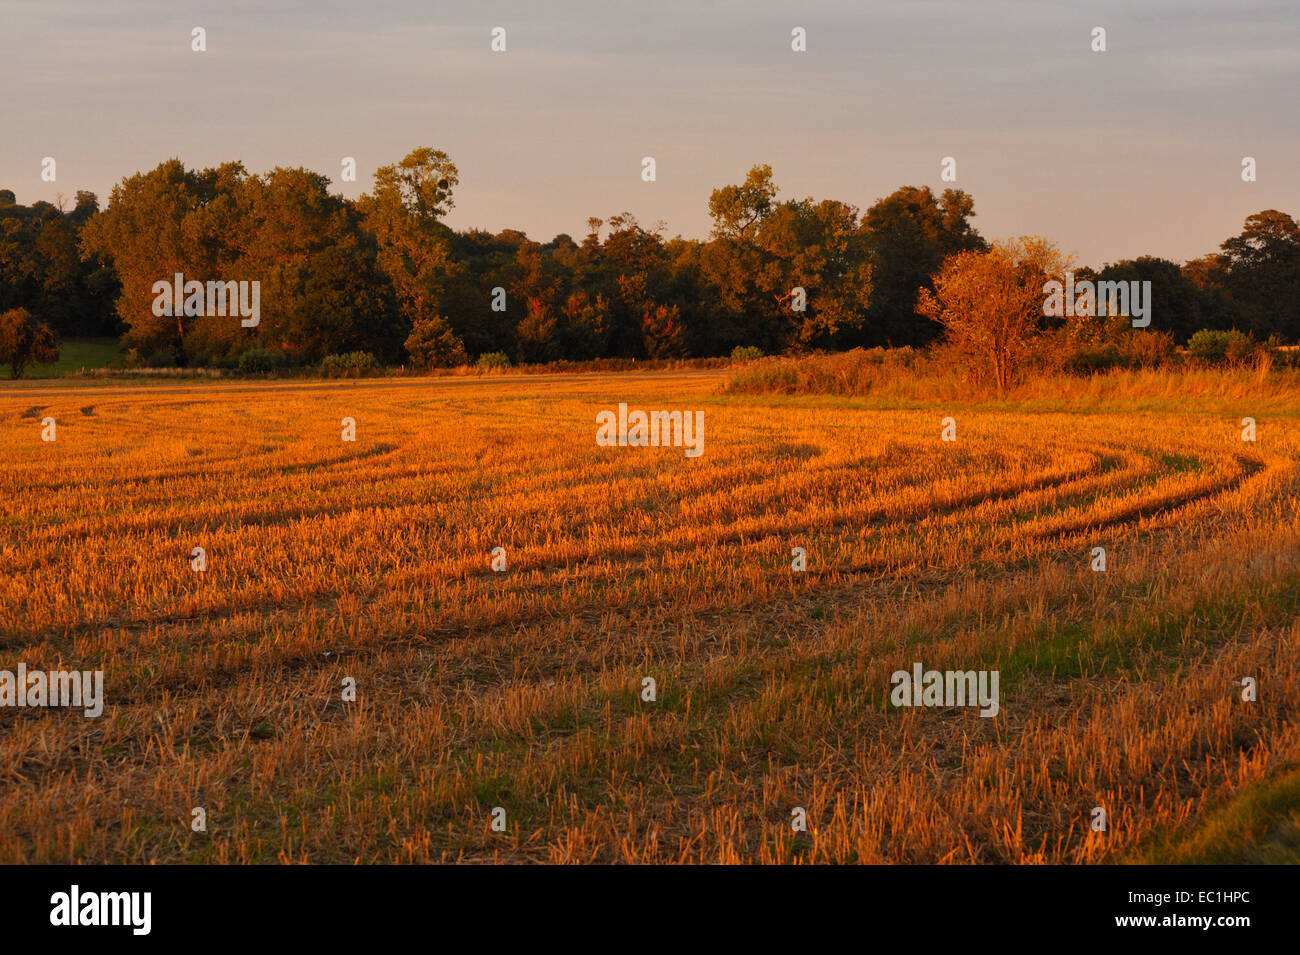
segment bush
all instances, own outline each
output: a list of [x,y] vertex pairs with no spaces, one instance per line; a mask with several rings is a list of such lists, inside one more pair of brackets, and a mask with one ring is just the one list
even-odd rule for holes
[[476,362],[476,367],[487,370],[511,368],[511,363],[507,355],[504,352],[499,351],[480,354]]
[[1132,331],[1127,342],[1127,353],[1133,358],[1133,364],[1143,368],[1154,368],[1161,367],[1174,361],[1177,352],[1174,334],[1168,331],[1148,331]]
[[322,360],[321,367],[322,374],[328,377],[360,377],[368,373],[379,370],[380,365],[375,356],[368,352],[360,351],[349,352],[349,353],[328,355]]
[[918,378],[919,366],[927,364],[928,358],[908,347],[892,349],[875,348],[868,350],[857,348],[846,352],[783,358],[750,366],[736,372],[730,380],[726,390],[736,393],[832,394],[863,396],[875,393],[883,387],[887,392],[898,380]]
[[1274,344],[1262,352],[1261,359],[1266,356],[1271,366],[1282,368],[1300,368],[1300,346],[1282,346],[1278,344]]
[[0,315],[0,364],[7,363],[11,366],[10,377],[16,379],[21,377],[26,367],[31,364],[48,364],[58,360],[59,354],[54,334],[47,325],[35,321],[24,308],[15,308]]
[[1111,342],[1083,345],[1070,354],[1064,363],[1064,370],[1074,374],[1089,374],[1115,368],[1126,368],[1131,366],[1132,362],[1121,350],[1118,344]]
[[743,362],[756,360],[764,357],[763,351],[759,348],[755,346],[741,346],[737,345],[732,351],[730,357],[733,362]]
[[1258,347],[1256,343],[1248,336],[1242,333],[1234,331],[1229,333],[1229,340],[1226,357],[1229,363],[1241,365],[1247,364],[1253,359]]
[[1167,332],[1135,331],[1123,329],[1114,339],[1087,341],[1071,346],[1069,337],[1045,336],[1038,353],[1060,351],[1063,357],[1058,363],[1043,358],[1041,365],[1050,370],[1084,375],[1116,369],[1157,368],[1170,363],[1176,353],[1173,335]]
[[278,363],[276,355],[265,349],[254,347],[245,351],[239,356],[236,367],[241,374],[266,374],[274,371]]
[[419,369],[460,366],[468,363],[468,357],[461,340],[452,329],[449,322],[444,316],[436,315],[428,318],[417,319],[405,344],[413,366]]
[[1229,363],[1241,363],[1248,359],[1255,351],[1255,343],[1246,335],[1236,330],[1226,331],[1203,329],[1192,335],[1188,345],[1189,353],[1195,358],[1211,365],[1217,365]]

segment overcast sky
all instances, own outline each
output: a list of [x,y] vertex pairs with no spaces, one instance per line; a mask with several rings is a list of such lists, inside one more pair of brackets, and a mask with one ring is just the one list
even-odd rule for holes
[[[1075,0],[925,0],[790,2],[771,0],[555,0],[460,2],[389,0],[191,3],[184,0],[2,0],[0,7],[0,183],[25,203],[88,187],[106,201],[114,182],[175,155],[194,168],[239,159],[253,172],[300,164],[325,174],[350,198],[369,188],[372,171],[423,144],[447,150],[460,170],[453,227],[518,228],[542,242],[561,232],[580,238],[587,218],[630,210],[647,226],[662,218],[670,235],[707,236],[709,191],[741,179],[753,163],[770,163],[783,198],[836,198],[865,208],[902,184],[941,187],[940,160],[957,158],[957,183],[975,197],[978,229],[988,238],[1041,233],[1093,266],[1142,253],[1182,260],[1215,250],[1253,212],[1270,207],[1300,215],[1300,4],[1292,0],[1135,0],[1124,4]],[[357,157],[358,182],[339,181],[343,156]],[[790,31],[797,25],[807,30],[807,53],[791,52]],[[507,53],[490,52],[490,30],[507,28]],[[1258,161],[1258,182],[1241,182],[1241,158]],[[1107,29],[1107,53],[1089,50],[1094,26]],[[44,155],[57,159],[57,183],[39,178]],[[207,30],[207,53],[190,51],[195,25]],[[641,158],[657,161],[657,182],[641,181]]]

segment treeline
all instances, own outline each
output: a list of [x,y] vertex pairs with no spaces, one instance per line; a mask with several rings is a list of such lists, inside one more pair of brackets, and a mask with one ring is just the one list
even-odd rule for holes
[[115,335],[121,331],[116,309],[120,289],[114,268],[97,255],[82,256],[80,238],[84,224],[98,212],[98,200],[93,192],[77,191],[73,208],[67,211],[42,200],[30,206],[17,205],[14,192],[0,188],[0,313],[22,308],[63,337],[90,337]]
[[[70,212],[43,202],[21,207],[8,190],[0,190],[0,314],[19,309],[63,338],[119,334],[134,364],[161,366],[232,366],[253,355],[257,366],[317,364],[329,354],[368,353],[384,363],[441,367],[502,353],[515,362],[719,356],[741,345],[772,352],[930,344],[944,329],[918,309],[918,297],[951,255],[990,249],[973,225],[974,201],[962,190],[904,186],[862,212],[847,201],[808,198],[779,201],[770,166],[755,166],[741,183],[715,189],[708,201],[714,228],[708,241],[665,237],[662,225],[645,227],[627,212],[591,220],[580,240],[563,234],[541,244],[516,231],[452,230],[442,221],[453,205],[458,172],[445,152],[423,147],[376,173],[372,190],[354,202],[330,192],[330,179],[299,167],[251,175],[239,162],[193,171],[174,158],[115,186],[105,211],[92,193],[79,192]],[[1182,265],[1148,255],[1095,270],[1075,267],[1078,279],[1151,281],[1153,328],[1184,344],[1198,329],[1240,329],[1260,338],[1300,339],[1300,227],[1285,213],[1269,210],[1249,217],[1242,233],[1224,242],[1220,252]],[[260,281],[261,321],[252,329],[226,317],[155,315],[153,285],[178,273],[190,281]]]

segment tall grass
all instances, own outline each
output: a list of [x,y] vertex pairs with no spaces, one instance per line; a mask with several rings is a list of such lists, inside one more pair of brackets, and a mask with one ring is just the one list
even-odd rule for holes
[[1300,368],[1276,366],[1266,352],[1246,368],[1209,368],[1191,362],[1159,368],[1113,369],[1086,374],[1024,370],[1007,395],[999,397],[993,388],[968,375],[948,356],[905,349],[857,349],[841,353],[763,359],[732,370],[723,389],[728,394],[832,395],[869,398],[877,402],[925,403],[939,401],[1016,405],[1062,409],[1118,406],[1175,408],[1187,401],[1221,406],[1229,402],[1261,402],[1254,407],[1293,413],[1300,411]]

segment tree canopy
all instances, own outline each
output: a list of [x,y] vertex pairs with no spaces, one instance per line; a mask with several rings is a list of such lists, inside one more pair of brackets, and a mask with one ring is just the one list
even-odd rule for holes
[[[866,208],[835,198],[784,198],[768,164],[755,164],[738,183],[719,186],[707,197],[712,229],[706,241],[667,235],[663,223],[644,224],[627,211],[587,218],[587,234],[537,241],[516,230],[451,229],[445,221],[454,204],[460,173],[447,152],[424,145],[376,171],[371,188],[355,202],[333,192],[329,178],[301,167],[251,174],[238,161],[194,170],[173,158],[117,183],[104,210],[93,192],[77,191],[71,210],[45,202],[20,206],[11,190],[0,190],[0,310],[25,309],[31,320],[64,337],[118,334],[141,362],[234,365],[248,350],[290,366],[314,363],[327,354],[366,351],[385,361],[432,365],[499,352],[521,362],[608,357],[655,358],[726,355],[739,345],[771,352],[871,345],[920,345],[959,334],[955,296],[983,270],[989,282],[1007,263],[1008,248],[982,259],[992,248],[973,226],[975,200],[962,190],[904,186]],[[1146,255],[1079,272],[1108,281],[1150,281],[1157,329],[1185,343],[1197,329],[1244,329],[1260,337],[1300,340],[1300,226],[1286,213],[1264,209],[1213,254],[1182,264]],[[252,329],[222,316],[153,314],[153,286],[178,274],[202,282],[259,282],[262,320]]]

